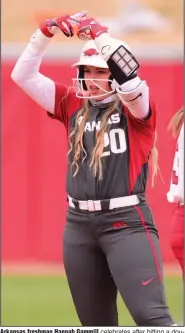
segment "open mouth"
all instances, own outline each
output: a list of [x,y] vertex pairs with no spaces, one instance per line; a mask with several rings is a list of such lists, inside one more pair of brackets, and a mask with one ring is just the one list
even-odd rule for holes
[[98,90],[99,92],[99,88],[96,86],[90,85],[89,89],[90,89],[91,94],[95,94],[93,95],[97,94]]

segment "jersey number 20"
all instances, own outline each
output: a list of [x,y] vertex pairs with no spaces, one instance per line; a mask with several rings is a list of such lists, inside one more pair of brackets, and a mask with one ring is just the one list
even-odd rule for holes
[[[116,129],[111,129],[109,133],[105,132],[104,135],[104,152],[102,153],[102,157],[105,156],[109,156],[111,152],[115,154],[117,154],[125,152],[127,147],[126,145],[126,141],[125,134],[124,130],[120,128]],[[106,149],[107,147],[108,149],[108,150]]]

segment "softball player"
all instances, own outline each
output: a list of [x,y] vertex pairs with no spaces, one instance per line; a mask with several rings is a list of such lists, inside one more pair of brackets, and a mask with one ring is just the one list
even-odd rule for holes
[[[86,18],[86,11],[72,16],[64,16],[48,20],[41,24],[16,64],[11,76],[14,81],[53,118],[61,121],[66,128],[69,139],[69,163],[67,179],[67,189],[69,205],[63,243],[64,263],[69,285],[78,316],[83,326],[118,326],[118,316],[116,302],[118,289],[137,326],[171,326],[173,322],[166,303],[162,273],[162,262],[157,231],[151,210],[145,197],[149,156],[155,157],[155,137],[156,115],[155,105],[149,97],[149,86],[137,76],[138,62],[125,43],[110,36],[107,28],[102,26],[93,18]],[[74,80],[75,89],[55,82],[39,73],[39,67],[48,44],[57,31],[61,31],[68,37],[73,37],[75,24],[78,24],[77,37],[90,40],[85,44],[78,62],[74,65],[77,69],[77,76]]]
[[175,256],[179,262],[184,276],[184,119],[183,121],[184,113],[184,109],[181,109],[173,116],[171,120],[169,125],[169,129],[172,130],[174,138],[177,138],[177,142],[175,154],[174,158],[173,167],[170,186],[169,192],[167,194],[167,198],[169,202],[177,204],[171,222],[171,245],[173,252]]

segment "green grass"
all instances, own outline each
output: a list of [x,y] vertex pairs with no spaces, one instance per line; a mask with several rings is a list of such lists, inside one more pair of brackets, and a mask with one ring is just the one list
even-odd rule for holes
[[[1,307],[2,325],[7,326],[79,326],[80,324],[75,311],[67,284],[66,278],[63,276],[3,276],[1,282]],[[165,278],[165,284],[168,303],[174,319],[178,322],[182,322],[183,296],[183,286],[181,276],[169,276]],[[119,317],[119,324],[123,326],[132,326],[134,324],[120,297],[118,298]]]

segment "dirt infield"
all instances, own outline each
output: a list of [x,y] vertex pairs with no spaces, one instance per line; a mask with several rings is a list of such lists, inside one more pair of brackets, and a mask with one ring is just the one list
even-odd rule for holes
[[[53,263],[33,262],[11,262],[7,263],[2,263],[1,266],[1,275],[5,276],[10,275],[34,275],[32,276],[41,275],[64,275],[65,271],[63,265],[57,262],[58,263]],[[168,265],[164,265],[164,274],[167,275],[180,275],[181,271],[178,264],[166,264]]]

